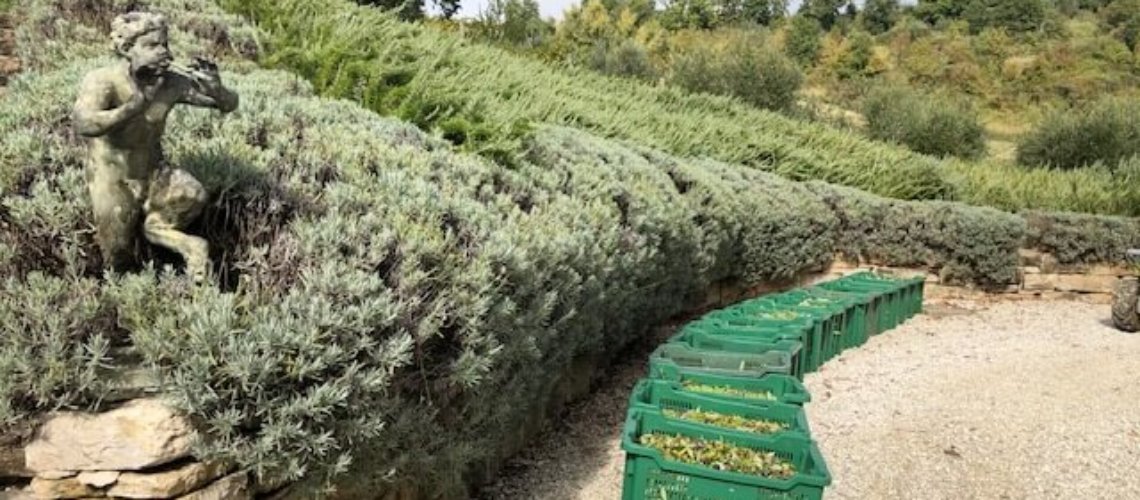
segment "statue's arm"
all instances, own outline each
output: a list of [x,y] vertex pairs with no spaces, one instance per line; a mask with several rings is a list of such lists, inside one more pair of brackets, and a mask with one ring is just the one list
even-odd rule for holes
[[235,111],[239,105],[239,97],[235,92],[221,84],[220,80],[215,80],[206,84],[187,80],[179,102],[196,106],[218,109],[224,113]]
[[114,87],[111,82],[94,73],[86,77],[81,85],[78,97],[73,110],[73,121],[75,130],[81,135],[89,137],[98,137],[108,133],[135,116],[144,109],[144,101],[140,99],[132,99],[120,106],[111,108]]
[[223,85],[219,84],[214,99],[217,104],[217,108],[224,113],[228,113],[237,109],[239,105],[239,95]]

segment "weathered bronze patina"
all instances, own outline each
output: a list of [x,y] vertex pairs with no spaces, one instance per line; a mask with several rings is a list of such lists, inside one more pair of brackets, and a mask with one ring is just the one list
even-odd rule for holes
[[151,243],[174,250],[185,259],[188,274],[200,283],[207,274],[210,266],[207,241],[182,231],[200,215],[208,194],[199,181],[185,171],[168,166],[164,159],[161,144],[168,114],[176,104],[213,108],[228,113],[238,108],[239,96],[222,85],[215,64],[197,58],[188,70],[175,67],[169,46],[167,22],[162,15],[148,12],[132,12],[118,17],[112,23],[113,48],[123,61],[91,71],[84,79],[74,109],[74,125],[78,133],[90,139],[87,161],[87,183],[93,207],[97,241],[107,268],[120,269],[137,263],[140,235]]

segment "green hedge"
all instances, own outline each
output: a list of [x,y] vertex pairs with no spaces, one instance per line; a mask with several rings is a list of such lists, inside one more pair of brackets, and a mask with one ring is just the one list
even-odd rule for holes
[[847,188],[811,182],[811,189],[831,206],[841,222],[839,251],[850,259],[906,267],[922,267],[937,271],[947,283],[976,284],[986,288],[1001,288],[1016,281],[1017,252],[1026,233],[1026,224],[1020,217],[993,209],[973,207],[948,202],[909,202],[886,199]]
[[198,229],[211,240],[222,287],[194,287],[179,273],[164,268],[177,260],[156,252],[156,268],[126,276],[103,276],[93,244],[82,165],[84,145],[67,127],[76,85],[84,72],[104,61],[105,37],[77,20],[104,19],[128,3],[92,2],[76,12],[45,0],[30,3],[30,22],[19,27],[33,69],[13,80],[0,122],[0,421],[9,425],[54,408],[96,407],[108,390],[103,370],[140,362],[160,379],[176,404],[201,424],[208,437],[199,454],[234,459],[260,476],[306,477],[314,487],[341,473],[353,472],[351,484],[375,492],[380,482],[411,482],[454,498],[511,452],[549,406],[563,377],[594,357],[600,363],[659,322],[702,299],[710,283],[731,279],[754,285],[820,269],[839,250],[898,265],[927,265],[981,286],[1000,285],[1011,272],[1024,222],[1008,214],[954,204],[903,203],[824,184],[801,185],[761,171],[709,160],[693,160],[563,127],[540,125],[516,136],[509,164],[467,153],[404,122],[380,117],[351,102],[319,98],[306,82],[289,73],[258,69],[241,58],[258,53],[251,29],[204,1],[154,0],[148,4],[167,12],[176,24],[176,51],[207,50],[221,54],[225,79],[242,95],[242,106],[232,115],[178,109],[172,117],[165,142],[169,161],[196,174],[214,195]]
[[1128,248],[1140,248],[1140,220],[1115,217],[1091,216],[1086,214],[1030,212],[1025,214],[1028,224],[1027,247],[1037,249],[1054,255],[1060,264],[1073,265],[1108,263],[1113,264],[1122,264],[1127,262],[1125,253]]

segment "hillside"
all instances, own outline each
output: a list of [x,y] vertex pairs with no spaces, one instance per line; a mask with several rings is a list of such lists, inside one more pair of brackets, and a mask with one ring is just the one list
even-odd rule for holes
[[861,76],[908,84],[933,92],[953,93],[970,99],[989,117],[1011,121],[1024,117],[1030,126],[1043,110],[1054,107],[1085,106],[1105,95],[1137,97],[1136,85],[1140,80],[1140,59],[1134,52],[1135,39],[1113,12],[1127,8],[1129,0],[1112,2],[1090,2],[1087,7],[1066,12],[1049,10],[1028,31],[1002,25],[971,25],[968,18],[949,17],[931,20],[934,24],[924,23],[920,12],[901,10],[888,19],[894,23],[872,38],[871,60],[852,74],[841,75],[840,67],[854,46],[866,23],[860,20],[851,20],[846,30],[836,30],[823,36],[820,59],[807,69],[813,84],[828,88],[836,96],[851,96]]
[[[937,196],[958,185],[939,162],[716,98],[655,89],[632,99],[629,83],[576,72],[562,72],[419,28],[344,1],[224,1],[239,17],[206,0],[95,1],[76,4],[30,0],[16,25],[23,71],[10,81],[0,124],[0,426],[16,425],[58,408],[100,408],[111,388],[108,373],[140,367],[160,382],[165,393],[204,430],[199,457],[231,459],[263,483],[280,477],[317,488],[331,481],[370,492],[421,488],[455,499],[492,473],[564,402],[562,388],[599,367],[652,326],[699,305],[714,284],[777,285],[827,265],[838,253],[886,265],[926,267],[949,282],[998,290],[1015,278],[1019,247],[1053,252],[1062,263],[1118,262],[1125,248],[1140,241],[1134,219],[1040,212],[1017,214],[951,201],[900,201],[821,181],[798,183],[764,170],[874,185],[903,194]],[[83,73],[112,60],[106,43],[109,20],[129,8],[157,9],[173,22],[172,46],[180,58],[203,53],[219,59],[224,80],[241,95],[241,107],[231,115],[179,109],[171,116],[164,144],[169,162],[193,173],[211,191],[210,205],[192,231],[209,239],[216,264],[211,286],[192,286],[176,259],[150,248],[153,266],[127,275],[104,274],[94,240],[83,163],[86,145],[72,130],[71,109]]]
[[[1113,18],[1113,9],[1119,10],[1126,1],[1097,9],[1091,6],[1070,12],[1052,11],[1032,32],[1022,33],[1000,26],[974,27],[966,20],[939,20],[933,26],[915,18],[913,11],[899,11],[888,30],[864,39],[865,19],[850,20],[850,26],[822,35],[819,59],[805,69],[807,87],[816,98],[834,105],[859,110],[869,87],[885,85],[903,85],[931,95],[967,103],[976,111],[988,143],[987,155],[992,162],[1017,163],[1019,145],[1055,111],[1088,109],[1107,97],[1135,100],[1140,96],[1135,90],[1140,79],[1140,55],[1130,44],[1131,34]],[[869,59],[853,62],[853,51],[859,50],[862,43],[869,47]],[[788,36],[787,28],[780,28],[779,35]]]
[[[738,101],[780,111],[788,116],[772,117],[752,111],[716,113],[717,130],[725,130],[735,120],[754,125],[750,129],[812,150],[797,157],[756,147],[743,154],[703,151],[728,161],[771,160],[770,169],[799,178],[818,178],[894,197],[911,198],[944,197],[1011,210],[1038,208],[1133,215],[1136,199],[1131,192],[1137,161],[1110,155],[1102,164],[1062,173],[1045,169],[1041,159],[1017,163],[1019,145],[1056,114],[1071,115],[1090,108],[1108,96],[1135,100],[1140,67],[1134,29],[1140,26],[1140,6],[1128,0],[1083,3],[1081,7],[1049,2],[1006,0],[960,4],[923,0],[909,7],[892,0],[873,0],[861,9],[844,9],[845,1],[815,1],[793,16],[782,11],[779,2],[756,2],[771,11],[742,13],[736,3],[720,0],[670,2],[667,8],[652,10],[645,2],[586,0],[568,10],[560,22],[552,25],[534,17],[531,0],[493,1],[485,17],[466,21],[433,20],[428,25],[538,60],[626,78],[626,98],[678,88],[735,96]],[[872,133],[863,117],[869,96],[884,87],[904,87],[938,114],[924,123],[910,113],[915,106],[903,105],[876,127],[889,133]],[[1073,149],[1106,142],[1063,133],[1045,141],[1069,138]],[[1129,128],[1133,137],[1137,126],[1126,122],[1093,123],[1089,128]],[[963,158],[941,161],[910,153],[905,148],[943,156],[946,151]],[[678,154],[687,154],[688,147],[656,142]],[[821,125],[855,123],[840,132]],[[957,121],[967,122],[969,131],[954,130]],[[1137,152],[1137,142],[1127,138],[1129,152]],[[731,148],[742,140],[733,135]]]
[[[653,86],[621,78],[606,77],[585,69],[564,69],[479,44],[468,43],[453,35],[400,22],[338,1],[319,9],[301,2],[287,2],[279,7],[250,2],[231,6],[270,27],[276,45],[284,48],[266,62],[289,68],[311,79],[319,91],[341,97],[353,97],[377,112],[395,114],[416,124],[440,129],[457,128],[454,140],[471,142],[474,149],[489,149],[493,155],[500,140],[508,144],[530,123],[557,123],[582,128],[601,135],[628,140],[683,156],[703,156],[771,171],[797,180],[824,180],[899,199],[947,199],[1010,210],[1043,209],[1131,215],[1137,213],[1140,187],[1120,180],[1120,175],[1101,168],[1058,173],[993,163],[935,159],[819,124],[800,121],[725,98],[689,94],[674,88]],[[374,40],[392,40],[381,45]]]

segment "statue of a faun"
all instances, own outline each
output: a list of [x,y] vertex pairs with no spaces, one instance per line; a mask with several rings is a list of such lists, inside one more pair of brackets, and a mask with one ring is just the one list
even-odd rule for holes
[[228,113],[238,108],[238,96],[222,85],[215,64],[199,58],[188,69],[175,65],[168,44],[168,25],[163,15],[147,12],[132,12],[117,17],[112,24],[112,36],[115,52],[123,59],[117,63],[91,71],[83,80],[74,109],[73,120],[76,131],[89,139],[86,178],[93,207],[96,237],[106,267],[116,270],[135,265],[142,236],[151,243],[173,250],[185,258],[187,273],[198,283],[207,276],[210,267],[207,240],[183,232],[201,213],[207,201],[207,194],[200,182],[183,170],[172,168],[165,163],[161,146],[167,116],[176,103],[212,108]]

